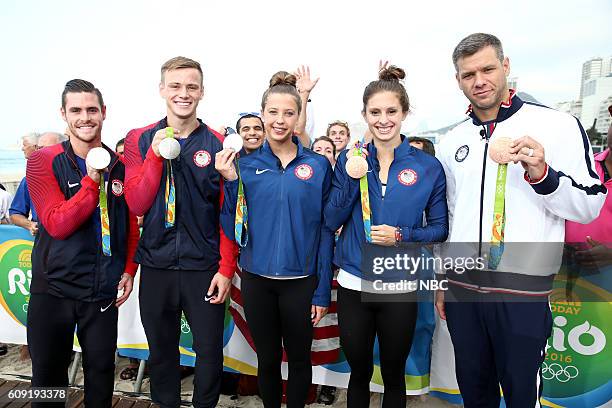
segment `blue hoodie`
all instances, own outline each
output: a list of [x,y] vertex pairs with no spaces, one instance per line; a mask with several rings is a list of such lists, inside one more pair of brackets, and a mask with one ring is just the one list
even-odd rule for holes
[[[332,169],[327,159],[303,147],[294,136],[293,141],[297,146],[297,156],[283,169],[280,160],[275,156],[267,142],[257,151],[238,159],[248,211],[247,244],[241,251],[239,264],[244,271],[264,276],[304,276],[318,274],[318,285],[313,298],[313,305],[329,306],[331,294],[332,260],[334,233],[324,225],[323,212],[331,186]],[[238,180],[225,182],[224,189],[225,194],[221,214],[221,224],[226,235],[231,239],[235,239],[234,231],[238,186]]]
[[[401,228],[403,242],[441,242],[446,240],[448,233],[448,212],[446,200],[446,179],[442,166],[436,158],[410,145],[408,139],[402,136],[402,142],[394,151],[394,159],[389,168],[385,198],[382,197],[382,186],[379,176],[380,167],[375,146],[372,142],[366,145],[367,151],[368,173],[367,173],[372,225],[387,225]],[[326,226],[334,231],[343,226],[341,234],[336,245],[334,263],[344,270],[360,278],[364,278],[361,269],[362,253],[366,241],[359,192],[359,180],[351,178],[345,171],[347,156],[345,151],[338,158],[334,173],[330,198],[325,209],[325,218]],[[423,212],[425,212],[427,225],[423,227]]]

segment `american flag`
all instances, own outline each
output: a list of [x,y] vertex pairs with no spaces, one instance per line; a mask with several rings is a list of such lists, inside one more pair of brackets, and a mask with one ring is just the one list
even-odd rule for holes
[[[338,325],[336,299],[337,289],[337,282],[334,278],[332,284],[331,303],[328,312],[313,329],[313,339],[311,351],[311,361],[313,365],[331,364],[337,361],[340,351],[339,330]],[[254,351],[255,349],[254,343],[246,321],[243,307],[244,303],[241,294],[241,271],[239,267],[234,276],[230,293],[230,303],[229,310],[234,320],[235,324],[241,332]],[[286,356],[283,350],[283,361],[286,361]]]

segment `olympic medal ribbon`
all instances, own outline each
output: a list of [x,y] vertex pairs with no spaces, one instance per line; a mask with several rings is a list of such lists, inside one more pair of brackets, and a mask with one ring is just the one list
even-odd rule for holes
[[[360,189],[360,197],[364,230],[367,243],[372,243],[371,230],[371,210],[369,196],[369,190],[367,176],[367,171],[366,174],[361,177],[359,181]],[[353,151],[353,155],[362,157],[365,159],[367,155],[365,151],[364,145],[359,142],[357,142]]]
[[105,185],[104,174],[100,174],[99,201],[100,212],[101,228],[101,241],[103,254],[106,256],[111,256],[110,233],[108,209],[107,195],[105,189]]
[[[176,201],[175,186],[171,162],[171,160],[166,160],[166,167],[167,167],[165,195],[165,205],[166,209],[165,220],[165,227],[170,228],[175,225],[176,207]],[[166,138],[174,138],[174,130],[170,127],[166,127]]]
[[498,168],[496,182],[494,208],[491,242],[488,265],[489,269],[496,270],[504,251],[504,241],[505,217],[505,189],[507,174],[507,164],[498,164]]
[[237,157],[235,160],[235,164],[238,176],[238,191],[235,220],[235,239],[238,245],[243,248],[247,245],[248,239],[248,235],[247,231],[248,225],[248,210],[246,200],[244,193],[244,188]]

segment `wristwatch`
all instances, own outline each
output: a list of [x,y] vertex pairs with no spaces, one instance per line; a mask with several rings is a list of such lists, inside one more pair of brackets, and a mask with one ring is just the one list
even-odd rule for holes
[[401,241],[402,243],[402,238],[403,238],[401,229],[398,225],[395,230],[395,246],[398,246]]

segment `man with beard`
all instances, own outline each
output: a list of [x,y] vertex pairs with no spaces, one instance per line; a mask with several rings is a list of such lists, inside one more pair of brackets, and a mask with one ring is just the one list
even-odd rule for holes
[[[31,198],[39,218],[39,228],[32,254],[32,278],[27,320],[27,337],[32,363],[32,387],[68,387],[68,373],[75,329],[82,350],[85,393],[85,405],[89,407],[111,407],[113,394],[118,307],[126,301],[131,292],[136,266],[131,260],[139,237],[135,217],[130,215],[123,193],[124,165],[111,149],[101,144],[101,132],[106,110],[100,91],[87,81],[77,79],[67,82],[63,92],[61,113],[70,130],[70,140],[35,152],[28,161],[26,175]],[[91,149],[101,147],[107,151],[111,159],[106,170],[96,170],[85,161]]]
[[449,292],[437,292],[436,306],[442,319],[446,318],[454,349],[457,379],[465,407],[499,407],[501,386],[507,407],[532,407],[538,403],[542,392],[541,365],[545,357],[546,342],[553,326],[548,300],[554,277],[559,268],[563,246],[566,220],[587,223],[598,217],[607,193],[593,168],[593,156],[587,135],[578,120],[567,114],[521,100],[506,84],[511,65],[498,38],[490,34],[476,33],[465,38],[454,48],[453,57],[458,85],[470,102],[469,118],[451,131],[442,141],[439,148],[439,158],[444,167],[447,180],[447,197],[451,224],[449,241],[465,243],[473,250],[463,258],[484,258],[484,268],[464,272],[446,270]]

